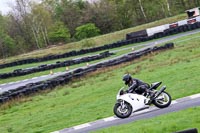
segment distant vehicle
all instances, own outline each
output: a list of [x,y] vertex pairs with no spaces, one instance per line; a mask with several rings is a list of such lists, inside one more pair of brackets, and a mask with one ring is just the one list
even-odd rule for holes
[[150,94],[142,93],[144,94],[140,95],[135,93],[128,93],[121,88],[118,93],[117,96],[117,101],[115,105],[113,110],[115,115],[120,118],[126,118],[130,116],[133,113],[137,111],[142,110],[147,108],[152,104],[159,108],[164,108],[168,107],[171,103],[171,97],[168,93],[164,91],[166,88],[166,86],[162,86],[160,90],[156,90],[161,84],[163,82],[155,82],[157,83],[152,83],[150,88],[148,89],[152,90],[155,94],[154,96],[150,101]]

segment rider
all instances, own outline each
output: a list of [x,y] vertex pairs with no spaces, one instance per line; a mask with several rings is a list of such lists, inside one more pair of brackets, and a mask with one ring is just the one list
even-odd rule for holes
[[123,77],[123,81],[126,83],[124,84],[129,86],[127,87],[129,87],[127,91],[128,93],[132,93],[134,92],[138,94],[143,94],[145,92],[150,94],[150,98],[151,100],[154,96],[154,94],[150,89],[149,91],[150,86],[149,84],[142,81],[138,79],[134,78],[132,78],[130,74],[125,74]]

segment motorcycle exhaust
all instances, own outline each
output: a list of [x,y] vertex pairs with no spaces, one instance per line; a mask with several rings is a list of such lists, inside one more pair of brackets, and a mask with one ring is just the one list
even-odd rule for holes
[[152,99],[155,100],[166,88],[166,86],[164,86],[154,95],[156,96]]

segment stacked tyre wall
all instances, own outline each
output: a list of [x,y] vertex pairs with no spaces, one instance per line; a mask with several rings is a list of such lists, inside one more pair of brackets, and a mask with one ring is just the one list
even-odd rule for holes
[[58,59],[65,58],[69,57],[82,55],[84,54],[96,52],[104,50],[106,50],[119,47],[134,43],[143,41],[147,41],[146,40],[138,38],[139,39],[133,40],[122,40],[114,43],[108,44],[106,44],[102,46],[91,48],[86,49],[82,49],[78,51],[73,51],[62,54],[57,55],[53,55],[37,58],[33,58],[25,59],[17,61],[12,62],[10,63],[0,64],[0,69],[4,68],[11,67],[19,65],[34,63],[46,61]]
[[130,53],[121,57],[110,60],[105,62],[97,63],[97,64],[86,67],[80,68],[77,69],[72,72],[69,72],[63,75],[44,81],[42,81],[35,83],[28,84],[24,86],[19,87],[15,89],[7,91],[1,94],[0,95],[0,103],[3,103],[8,101],[14,98],[18,98],[22,96],[25,96],[45,90],[52,89],[59,85],[63,85],[68,83],[69,82],[74,78],[79,78],[88,73],[96,71],[97,69],[104,68],[108,67],[113,66],[127,62],[140,58],[140,57],[148,54],[154,52],[163,50],[170,49],[174,47],[174,44],[172,43],[168,43],[163,46],[148,48],[141,51],[137,52]]
[[200,16],[196,17],[191,19],[183,20],[170,24],[167,24],[155,27],[150,28],[143,30],[135,32],[129,33],[126,36],[126,40],[123,40],[109,44],[105,44],[105,45],[92,48],[84,49],[82,49],[78,51],[72,51],[61,54],[44,56],[44,57],[36,58],[22,59],[24,60],[15,61],[10,63],[0,64],[0,69],[2,68],[11,67],[19,65],[27,64],[31,63],[35,63],[40,62],[52,60],[64,58],[81,55],[89,53],[96,52],[103,50],[106,50],[123,46],[135,43],[143,42],[171,35],[175,34],[192,30],[199,28],[200,28]]
[[0,75],[0,79],[5,79],[11,77],[21,76],[33,73],[49,70],[57,68],[69,66],[82,63],[87,62],[88,62],[101,59],[108,57],[114,53],[109,53],[109,51],[105,51],[107,52],[100,53],[99,55],[95,55],[81,58],[77,59],[69,60],[61,62],[59,61],[54,64],[49,64],[41,65],[37,67],[26,69],[19,69],[12,71],[14,72],[5,73],[1,73]]
[[192,30],[200,28],[200,16],[189,19],[183,20],[170,24],[167,24],[154,27],[139,31],[130,33],[129,32],[126,36],[126,40],[131,40],[139,38],[143,40],[147,40],[160,38],[162,37],[171,35],[175,34]]

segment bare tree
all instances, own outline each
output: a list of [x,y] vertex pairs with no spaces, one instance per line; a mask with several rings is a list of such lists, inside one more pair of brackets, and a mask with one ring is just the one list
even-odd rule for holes
[[42,48],[44,44],[46,47],[49,43],[48,32],[48,26],[50,26],[52,21],[51,22],[51,17],[49,13],[47,12],[49,11],[46,11],[44,6],[42,5],[32,4],[32,11],[30,15],[31,21],[32,29],[34,36],[35,39],[38,44],[36,45],[40,48],[41,46]]
[[13,8],[10,14],[12,21],[14,22],[18,29],[18,33],[16,33],[23,37],[26,43],[27,46],[28,44],[30,48],[33,49],[35,48],[31,48],[33,43],[31,28],[30,20],[28,16],[31,11],[30,4],[30,0],[16,0],[16,4]]
[[26,40],[25,42],[30,45],[31,49],[36,49],[34,48],[40,49],[40,48],[48,45],[49,44],[48,33],[48,27],[50,22],[51,24],[51,17],[48,12],[42,4],[35,3],[30,0],[16,0],[16,5],[13,9],[12,13],[11,14],[13,19],[18,26],[19,27],[21,36]]
[[142,4],[141,0],[138,0],[140,8],[141,11],[147,23],[148,20],[146,14],[144,10],[144,8]]
[[168,0],[166,0],[166,3],[168,11],[170,16],[172,15],[171,12],[170,5]]

